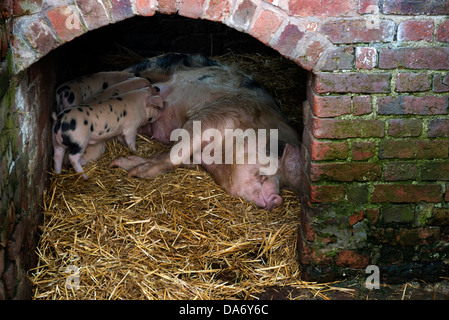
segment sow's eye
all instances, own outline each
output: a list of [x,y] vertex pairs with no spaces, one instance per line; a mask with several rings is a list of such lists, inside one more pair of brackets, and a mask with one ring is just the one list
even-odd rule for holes
[[148,120],[148,121],[152,121],[152,117],[151,116]]

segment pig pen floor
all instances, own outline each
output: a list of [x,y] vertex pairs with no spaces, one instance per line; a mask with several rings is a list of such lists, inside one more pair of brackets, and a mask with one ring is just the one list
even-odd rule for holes
[[[96,162],[85,167],[89,180],[80,179],[71,169],[58,176],[53,176],[51,187],[44,196],[44,220],[41,239],[37,251],[40,259],[37,267],[29,272],[34,286],[34,299],[235,299],[254,298],[267,287],[276,285],[302,288],[309,285],[300,280],[296,252],[296,239],[299,217],[300,206],[295,195],[287,191],[281,192],[286,202],[283,206],[270,212],[256,208],[248,202],[225,193],[202,168],[177,170],[154,179],[127,178],[125,170],[109,169],[108,164],[115,157],[128,155],[129,151],[114,139],[108,144],[106,153]],[[165,147],[139,137],[137,144],[138,154],[148,155]],[[78,285],[71,288],[70,284],[77,270],[79,278]]]

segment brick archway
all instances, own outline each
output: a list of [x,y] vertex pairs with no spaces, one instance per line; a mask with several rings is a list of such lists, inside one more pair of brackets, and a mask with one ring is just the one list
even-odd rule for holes
[[[45,67],[36,63],[45,59],[49,52],[85,33],[138,15],[150,17],[156,13],[175,14],[194,19],[206,19],[221,23],[252,36],[309,71],[307,100],[304,104],[304,128],[302,149],[303,173],[302,211],[298,245],[305,278],[330,281],[359,269],[362,275],[369,264],[379,265],[383,277],[398,281],[413,278],[432,280],[448,273],[449,237],[449,3],[441,1],[370,0],[61,0],[7,0],[0,4],[0,58],[7,70],[0,73],[0,150],[7,160],[0,168],[0,177],[5,181],[20,181],[5,186],[0,179],[0,198],[5,209],[0,216],[0,266],[5,258],[10,260],[0,272],[13,274],[14,263],[20,264],[19,249],[7,246],[16,243],[23,244],[28,226],[36,227],[37,219],[29,219],[26,214],[37,208],[43,191],[41,184],[50,155],[46,144],[35,137],[35,132],[49,137],[51,96],[39,101],[40,90],[55,87],[45,83]],[[406,274],[396,274],[397,270],[408,270]],[[0,280],[0,299],[3,284]]]
[[[55,48],[87,32],[137,15],[144,16],[151,16],[158,12],[165,14],[176,14],[195,19],[206,19],[222,23],[241,32],[247,33],[294,61],[306,70],[320,70],[325,64],[325,57],[335,50],[335,46],[323,33],[318,31],[319,24],[309,19],[302,18],[303,12],[297,12],[293,3],[286,6],[273,6],[267,1],[238,0],[234,1],[204,1],[199,0],[175,1],[133,0],[91,0],[87,1],[73,1],[69,4],[65,1],[60,1],[44,9],[38,0],[29,10],[34,10],[36,14],[20,16],[14,20],[12,46],[14,69],[16,73],[23,70]],[[19,1],[15,8],[19,13],[25,7],[24,2]]]

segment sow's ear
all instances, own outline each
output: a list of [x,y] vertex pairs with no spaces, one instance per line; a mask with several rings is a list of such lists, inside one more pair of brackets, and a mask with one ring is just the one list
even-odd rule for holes
[[290,187],[295,191],[299,192],[300,186],[301,167],[300,152],[300,147],[297,145],[289,143],[285,143],[285,147],[281,159],[281,168],[283,175],[283,177],[287,183],[289,187]]

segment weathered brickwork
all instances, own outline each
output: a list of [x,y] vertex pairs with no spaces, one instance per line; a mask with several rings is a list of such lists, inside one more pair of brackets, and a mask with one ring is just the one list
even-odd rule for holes
[[5,0],[0,5],[0,59],[2,66],[0,81],[0,143],[2,158],[0,165],[1,191],[0,233],[0,298],[17,296],[17,287],[25,287],[23,273],[15,264],[25,256],[12,243],[27,247],[35,224],[35,218],[27,219],[27,215],[38,207],[48,159],[48,144],[35,138],[36,131],[48,138],[48,121],[41,115],[48,111],[38,93],[40,84],[39,65],[34,65],[58,47],[92,30],[139,15],[151,18],[156,12],[215,21],[249,34],[294,61],[309,72],[307,99],[304,103],[302,212],[298,243],[304,278],[330,280],[356,270],[363,272],[367,265],[374,264],[380,266],[383,278],[395,280],[416,277],[432,281],[448,270],[449,248],[449,7],[448,1],[394,0],[222,0],[67,0],[56,1],[34,0]]

